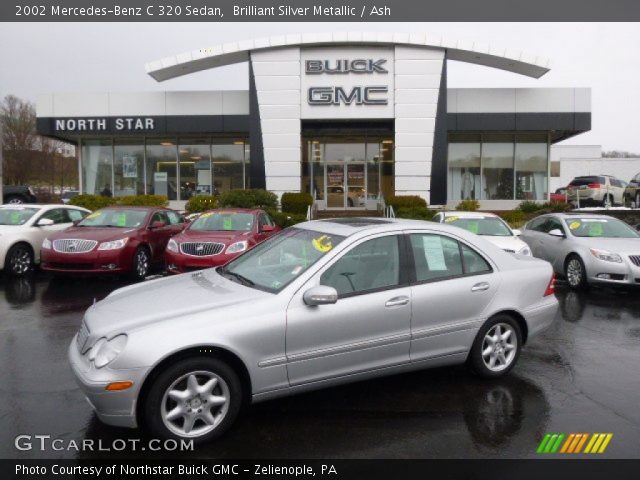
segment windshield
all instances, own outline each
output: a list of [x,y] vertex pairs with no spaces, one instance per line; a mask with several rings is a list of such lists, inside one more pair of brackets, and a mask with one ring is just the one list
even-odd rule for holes
[[251,231],[254,223],[254,216],[252,213],[232,212],[207,212],[199,216],[192,224],[189,229],[199,231]]
[[139,227],[143,224],[148,212],[144,210],[126,209],[106,209],[99,210],[88,215],[83,221],[79,222],[77,226],[82,227],[108,227],[135,228]]
[[466,218],[460,217],[452,216],[445,219],[446,223],[462,228],[476,234],[486,236],[514,236],[503,220],[495,217]]
[[584,218],[572,218],[564,220],[573,235],[579,237],[622,238],[640,238],[639,234],[624,222],[616,219]]
[[34,216],[39,209],[31,208],[2,208],[0,211],[0,225],[9,225],[16,226],[25,224],[29,219]]
[[218,270],[220,274],[245,285],[273,292],[278,292],[340,243],[345,237],[321,232],[293,228],[289,228],[252,249]]

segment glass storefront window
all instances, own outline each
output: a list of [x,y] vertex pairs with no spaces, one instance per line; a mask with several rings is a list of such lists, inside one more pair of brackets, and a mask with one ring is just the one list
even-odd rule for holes
[[514,199],[514,137],[511,135],[484,135],[483,138],[481,163],[482,167],[482,199],[491,200],[510,200]]
[[179,155],[180,175],[180,200],[187,200],[195,195],[212,195],[211,159],[210,152],[210,143],[208,139],[181,139],[181,143],[178,148]]
[[240,139],[230,140],[224,139],[214,139],[212,148],[213,156],[213,176],[214,194],[221,194],[231,190],[240,189],[245,188],[245,141]]
[[132,195],[144,194],[144,146],[141,139],[114,139],[114,185],[113,194],[118,197]]
[[516,182],[516,199],[521,200],[545,200],[547,197],[548,187],[547,183],[548,175],[548,149],[546,136],[534,135],[519,135],[516,137],[515,158]]
[[167,196],[169,200],[178,200],[178,189],[179,191],[178,179],[177,156],[176,139],[148,139],[146,143],[146,172],[147,194],[163,195]]
[[83,192],[87,194],[96,194],[106,196],[113,196],[113,190],[112,180],[113,154],[112,144],[110,139],[98,139],[94,140],[82,140],[81,145],[81,158],[82,178]]
[[480,135],[471,134],[451,135],[448,148],[449,168],[448,189],[450,199],[454,200],[475,199],[480,199],[482,189],[481,187],[480,164],[481,150]]

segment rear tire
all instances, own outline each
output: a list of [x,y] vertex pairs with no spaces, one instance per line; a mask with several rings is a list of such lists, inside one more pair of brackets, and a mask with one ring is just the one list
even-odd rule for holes
[[18,195],[10,195],[6,197],[5,203],[8,204],[24,204],[25,200],[22,196]]
[[143,281],[149,273],[151,268],[151,256],[148,248],[144,246],[140,246],[136,251],[134,255],[131,273],[131,278],[136,281]]
[[33,270],[34,262],[34,255],[30,246],[22,242],[11,247],[7,253],[4,268],[5,273],[12,276],[24,276]]
[[614,200],[612,195],[605,195],[602,202],[602,206],[606,208],[610,208],[614,206]]
[[476,375],[485,378],[496,378],[507,374],[515,365],[519,357],[522,345],[522,333],[518,324],[511,316],[504,314],[498,314],[485,323],[478,332],[468,359],[468,365]]
[[143,402],[142,418],[145,425],[153,435],[160,438],[191,439],[198,444],[208,442],[224,434],[236,420],[242,405],[242,385],[236,372],[228,365],[219,359],[207,357],[192,357],[180,361],[170,366],[157,377],[151,386]]
[[570,288],[574,290],[585,290],[588,286],[586,270],[584,263],[578,255],[573,254],[568,257],[565,263],[565,277]]

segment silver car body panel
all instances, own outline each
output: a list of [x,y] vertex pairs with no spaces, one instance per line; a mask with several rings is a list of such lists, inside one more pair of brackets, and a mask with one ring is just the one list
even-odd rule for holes
[[[89,333],[84,346],[79,348],[74,338],[69,350],[69,358],[81,388],[104,423],[135,428],[138,394],[149,374],[159,364],[173,355],[189,349],[201,350],[204,355],[212,348],[224,349],[243,363],[249,374],[253,402],[308,390],[402,371],[464,362],[478,330],[487,319],[499,312],[511,311],[525,320],[529,338],[553,322],[558,305],[554,295],[543,296],[552,274],[549,264],[532,258],[509,254],[482,238],[458,228],[430,222],[394,220],[364,227],[326,221],[306,222],[295,227],[348,237],[276,294],[243,286],[219,275],[215,269],[145,282],[117,290],[87,310],[84,320]],[[305,291],[320,283],[320,275],[340,257],[359,243],[378,236],[403,234],[411,232],[434,233],[449,236],[471,247],[489,262],[493,272],[392,288],[339,299],[336,304],[309,307],[301,300]],[[101,338],[112,338],[123,333],[128,336],[126,347],[113,362],[98,370],[87,358],[88,348]],[[124,391],[106,392],[105,388],[109,382],[131,380],[134,386]],[[471,290],[480,283],[483,288]]]

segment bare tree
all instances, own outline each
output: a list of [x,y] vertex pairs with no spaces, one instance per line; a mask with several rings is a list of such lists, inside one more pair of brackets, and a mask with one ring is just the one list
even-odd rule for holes
[[2,135],[3,133],[4,165],[3,175],[5,184],[24,184],[30,176],[34,166],[35,120],[35,110],[32,103],[24,101],[12,95],[7,95],[0,105],[0,119],[3,124]]

